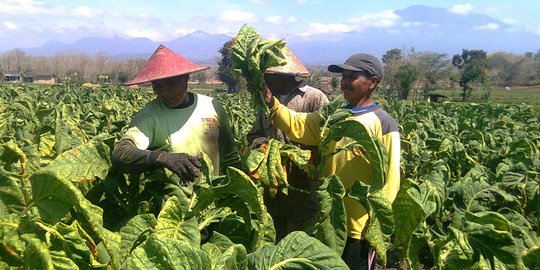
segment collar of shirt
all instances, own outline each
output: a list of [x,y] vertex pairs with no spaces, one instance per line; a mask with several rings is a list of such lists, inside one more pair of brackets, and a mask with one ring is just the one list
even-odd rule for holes
[[350,105],[348,105],[344,106],[345,109],[349,109],[352,111],[353,115],[361,114],[375,110],[379,106],[375,103],[372,104],[368,106],[354,107]]

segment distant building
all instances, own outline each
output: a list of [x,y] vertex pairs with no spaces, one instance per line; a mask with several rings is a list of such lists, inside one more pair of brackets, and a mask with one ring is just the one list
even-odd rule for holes
[[19,72],[14,70],[8,70],[4,72],[2,72],[2,80],[6,82],[21,82],[21,76]]
[[57,83],[57,79],[56,75],[48,72],[40,71],[33,71],[29,69],[24,72],[23,72],[21,77],[23,82],[32,83],[50,84],[54,84]]

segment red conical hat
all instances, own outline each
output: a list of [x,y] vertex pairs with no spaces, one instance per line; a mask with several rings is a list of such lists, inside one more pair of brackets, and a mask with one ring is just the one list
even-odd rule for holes
[[298,76],[309,76],[309,72],[307,69],[292,51],[285,45],[282,50],[284,57],[287,62],[285,65],[281,66],[272,67],[265,70],[265,73],[270,74],[282,74]]
[[190,61],[169,49],[162,45],[160,45],[153,54],[144,66],[133,79],[125,83],[125,85],[131,85],[144,83],[161,79],[173,77],[198,71],[207,69],[210,67],[201,66]]

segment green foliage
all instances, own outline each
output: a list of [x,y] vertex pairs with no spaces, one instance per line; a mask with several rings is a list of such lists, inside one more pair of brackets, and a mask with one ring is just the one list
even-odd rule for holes
[[225,42],[218,52],[221,54],[221,58],[218,63],[218,67],[217,74],[219,80],[226,84],[229,93],[234,93],[238,92],[238,85],[239,83],[238,78],[234,76],[232,68],[231,56],[232,50],[232,46],[234,43],[234,39],[229,41]]
[[452,59],[452,65],[456,66],[461,72],[461,77],[459,82],[461,87],[463,88],[462,92],[463,100],[464,101],[470,96],[472,89],[471,82],[478,82],[482,84],[486,83],[487,73],[486,75],[487,63],[486,53],[482,50],[466,50],[464,49],[461,55],[459,54],[454,55]]
[[264,71],[268,68],[286,64],[286,61],[281,50],[285,45],[284,40],[262,40],[261,36],[257,34],[256,30],[252,27],[245,25],[239,30],[237,35],[234,39],[234,43],[232,46],[231,60],[233,69],[236,73],[244,77],[252,86],[254,91],[253,96],[253,107],[256,111],[261,110],[268,116],[268,108],[265,103],[262,94],[264,87]]
[[[150,192],[149,186],[171,180],[159,171],[141,175],[123,175],[110,166],[110,151],[122,134],[134,113],[155,96],[142,90],[105,87],[88,91],[74,83],[60,86],[40,87],[21,85],[2,85],[0,95],[0,268],[116,269],[121,268],[181,267],[186,266],[216,269],[288,268],[345,268],[340,256],[346,236],[345,214],[342,197],[352,196],[368,208],[371,221],[366,236],[382,257],[387,252],[388,267],[397,267],[396,259],[405,260],[410,268],[479,269],[536,269],[539,256],[538,223],[540,219],[540,128],[538,110],[524,105],[465,104],[447,103],[436,104],[384,101],[380,103],[399,122],[402,139],[402,186],[391,208],[379,191],[384,179],[384,153],[371,138],[362,136],[362,128],[346,120],[351,112],[339,109],[343,101],[336,100],[320,111],[323,142],[343,137],[354,138],[348,152],[360,146],[374,159],[374,166],[381,176],[371,186],[358,184],[347,194],[337,177],[322,179],[318,192],[321,210],[314,227],[307,230],[311,237],[301,232],[293,233],[276,244],[273,239],[273,223],[265,208],[260,190],[245,172],[229,168],[226,175],[211,178],[210,168],[192,192],[178,192],[171,196]],[[250,97],[219,95],[236,126],[234,135],[239,145],[245,145],[245,128],[254,114],[247,104]],[[392,219],[396,224],[391,238]]]
[[408,63],[401,66],[399,66],[395,76],[398,83],[400,95],[400,99],[406,100],[412,87],[414,82],[418,79],[419,73],[417,69],[411,64]]
[[[396,103],[387,106],[389,113],[399,116],[398,121],[402,126],[402,138],[405,180],[393,205],[394,219],[399,222],[395,229],[394,248],[405,247],[401,255],[412,269],[435,266],[446,269],[524,269],[528,262],[524,254],[534,254],[534,250],[540,245],[536,230],[540,215],[536,205],[540,180],[540,154],[538,142],[538,112],[528,106],[442,103],[436,106],[420,103],[412,108],[405,104]],[[526,122],[537,126],[532,127]]]

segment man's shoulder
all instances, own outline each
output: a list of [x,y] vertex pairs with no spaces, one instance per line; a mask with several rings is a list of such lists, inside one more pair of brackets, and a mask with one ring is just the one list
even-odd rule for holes
[[196,96],[198,101],[200,100],[201,101],[210,101],[210,102],[214,100],[214,98],[210,97],[210,96],[198,93],[191,92],[192,94]]
[[304,92],[307,93],[315,95],[325,95],[325,93],[321,90],[317,88],[307,85],[305,85],[300,88],[299,89]]
[[379,107],[378,108],[373,111],[373,112],[379,119],[381,123],[383,134],[386,134],[390,132],[394,132],[399,131],[399,129],[396,120],[387,112],[383,109],[383,108]]

